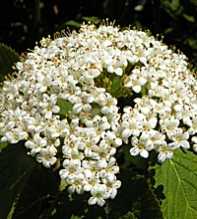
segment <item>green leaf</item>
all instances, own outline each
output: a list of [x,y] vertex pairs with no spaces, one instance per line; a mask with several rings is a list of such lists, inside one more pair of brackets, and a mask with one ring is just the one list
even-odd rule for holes
[[195,0],[190,0],[191,4],[194,4],[192,5],[197,6],[197,1]]
[[76,28],[80,28],[81,24],[81,23],[78,22],[73,20],[70,20],[66,22],[65,23],[66,26],[70,26]]
[[191,15],[185,14],[183,14],[183,17],[188,21],[192,23],[196,22],[195,21],[195,17]]
[[58,194],[59,177],[57,173],[58,172],[54,172],[50,169],[45,168],[38,164],[37,164],[33,171],[29,177],[22,191],[15,207],[14,216],[13,214],[13,219],[20,219],[24,218],[33,219],[38,219],[36,218],[42,219],[51,218],[52,215],[56,213],[56,209],[54,205],[56,204],[56,197]]
[[101,108],[99,104],[95,103],[93,103],[92,106],[92,116],[95,116],[100,114],[101,112]]
[[8,144],[7,142],[0,142],[0,152],[9,145]]
[[133,213],[129,212],[128,213],[118,219],[137,219],[137,218]]
[[170,0],[172,1],[166,0],[162,0],[161,3],[165,5],[165,6],[169,8],[173,11],[179,10],[178,9],[180,6],[180,0]]
[[193,37],[188,37],[185,41],[184,43],[188,46],[195,50],[197,49],[197,40],[195,36]]
[[[163,219],[159,204],[159,200],[158,202],[156,195],[153,192],[151,187],[148,182],[148,178],[143,175],[139,176],[137,172],[133,171],[127,167],[125,170],[121,170],[120,173],[119,179],[121,180],[122,184],[115,199],[110,202],[109,206],[110,212],[109,210],[110,219],[115,219],[119,218],[121,219],[125,219],[126,215],[130,212],[133,214],[131,218],[134,217],[142,219]],[[131,214],[128,215],[131,216]]]
[[164,194],[166,197],[162,204],[162,208],[163,214],[165,219],[197,219],[197,183],[196,185],[197,179],[197,156],[190,152],[184,153],[181,151],[177,151],[173,159],[165,162],[160,167],[159,165],[155,167],[156,173],[155,178],[156,182],[156,186],[163,185],[164,187]]
[[65,29],[69,28],[67,27],[74,29],[79,29],[81,25],[81,23],[74,20],[71,20],[64,22],[56,28],[56,32],[57,31],[54,35],[54,36],[57,35],[57,36],[56,38],[66,35],[66,33]]
[[112,96],[114,96],[118,97],[120,95],[122,88],[122,82],[120,77],[114,77],[112,81],[111,88],[111,92]]
[[[86,219],[90,218],[91,219],[95,218],[96,219],[97,214],[94,210],[94,215],[91,217],[87,217],[83,216],[87,213],[87,206],[88,208],[87,199],[87,194],[81,194],[83,195],[76,194],[72,194],[72,195],[66,190],[63,191],[58,193],[57,194],[55,201],[54,199],[53,205],[53,209],[55,209],[55,211],[53,211],[53,217],[45,217],[41,219],[49,219],[47,218],[54,219],[69,219],[73,217],[76,217]],[[22,218],[17,218],[20,219]]]
[[79,216],[81,217],[73,215],[72,215],[70,219],[82,219],[83,217],[84,216]]
[[65,117],[69,114],[68,113],[72,111],[73,104],[66,100],[61,98],[58,98],[57,103],[57,104],[60,108],[60,110],[59,115],[63,117]]
[[13,64],[19,60],[19,55],[11,48],[1,43],[0,44],[0,81],[3,81],[4,77],[10,73],[12,72],[12,68]]
[[61,180],[60,182],[59,189],[60,192],[64,191],[68,185],[65,180]]
[[82,17],[83,20],[87,22],[89,22],[93,24],[98,24],[102,21],[97,17],[93,16],[91,17],[87,17],[86,16]]
[[14,215],[15,208],[18,198],[19,195],[17,195],[13,203],[12,204],[11,210],[10,211],[7,217],[7,219],[12,219],[13,217],[13,213]]
[[180,4],[180,0],[170,0],[172,1],[166,0],[162,0],[161,3],[161,7],[163,7],[166,12],[175,20],[178,20],[178,16],[181,16],[184,10],[184,8],[182,4]]
[[21,144],[17,144],[13,145],[10,145],[1,151],[0,156],[0,209],[0,218],[2,219],[6,219],[8,215],[8,214],[12,214],[12,210],[15,205],[16,198],[20,193],[29,175],[33,169],[34,165],[32,159],[28,156],[26,155],[26,151],[24,146]]

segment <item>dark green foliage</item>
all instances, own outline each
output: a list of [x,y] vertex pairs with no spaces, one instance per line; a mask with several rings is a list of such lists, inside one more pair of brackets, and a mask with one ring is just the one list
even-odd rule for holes
[[128,213],[120,218],[118,219],[136,219],[135,215],[133,213],[129,212]]
[[112,96],[120,97],[118,96],[123,94],[121,94],[122,92],[121,93],[122,89],[122,85],[121,81],[119,77],[117,77],[113,79],[111,85],[111,92]]
[[[45,168],[40,165],[29,156],[26,153],[25,146],[21,143],[22,144],[10,145],[0,153],[0,195],[0,219],[6,219],[8,214],[10,219],[20,219],[27,218],[31,219],[44,218],[49,218],[45,215],[51,216],[51,211],[53,210],[51,207],[51,202],[58,193],[59,177],[57,177],[57,174]],[[11,215],[9,213],[11,210]]]
[[58,192],[59,179],[56,173],[52,172],[52,171],[40,166],[41,165],[37,165],[32,172],[28,178],[24,187],[21,193],[17,203],[15,207],[15,211],[13,217],[13,219],[19,219],[23,218],[34,219],[39,218],[41,219],[50,218],[54,209],[52,204]]
[[157,198],[149,187],[147,182],[144,176],[137,177],[135,172],[130,171],[126,171],[119,176],[122,181],[122,186],[118,193],[117,197],[113,200],[107,202],[106,206],[103,208],[95,206],[87,206],[87,195],[76,196],[74,195],[70,201],[69,196],[66,191],[60,193],[58,197],[58,202],[56,199],[56,205],[54,206],[55,214],[49,218],[56,219],[64,219],[65,217],[70,218],[74,213],[74,215],[84,219],[131,219],[161,219],[163,218],[160,210]]
[[63,118],[64,118],[68,115],[71,110],[72,112],[72,107],[73,107],[72,103],[71,103],[68,101],[61,98],[60,97],[57,101],[57,104],[60,108],[59,115]]
[[[26,150],[22,142],[20,144],[10,145],[0,153],[0,167],[1,171],[0,180],[0,194],[1,198],[0,203],[0,219],[6,219],[9,213],[9,219],[60,219],[70,218],[91,219],[143,219],[162,219],[162,217],[159,206],[159,202],[150,184],[152,175],[148,175],[147,165],[138,165],[141,161],[143,164],[146,160],[138,160],[137,162],[126,161],[127,166],[123,167],[119,176],[119,178],[122,182],[122,186],[118,193],[117,197],[113,200],[107,202],[106,206],[102,207],[94,206],[90,206],[87,204],[88,196],[87,194],[70,196],[66,189],[62,191],[59,190],[60,181],[59,180],[58,172],[47,169],[36,163],[30,156],[26,155]],[[125,157],[121,151],[118,159],[121,163],[121,156]]]
[[13,69],[12,68],[13,64],[19,60],[19,55],[11,48],[1,43],[0,44],[0,82],[3,81],[4,77],[9,74],[12,73]]
[[[120,149],[117,155],[117,159],[120,166],[120,173],[118,177],[122,183],[115,200],[108,200],[104,207],[90,206],[87,203],[89,194],[77,195],[70,195],[66,188],[62,190],[59,189],[60,183],[58,171],[44,168],[36,162],[30,156],[26,155],[26,150],[22,142],[14,145],[9,145],[0,152],[0,198],[0,219],[66,219],[141,219],[171,219],[171,214],[176,218],[174,207],[178,208],[180,213],[184,208],[188,208],[188,215],[187,219],[196,214],[195,209],[195,204],[196,190],[194,182],[192,180],[196,178],[196,156],[189,152],[189,154],[183,154],[183,152],[177,152],[176,157],[171,161],[167,161],[164,165],[160,166],[156,165],[156,177],[152,167],[155,167],[155,154],[150,154],[150,161],[139,157],[131,157],[128,153],[128,148],[126,145]],[[173,190],[177,185],[180,192],[174,196]],[[189,163],[187,168],[184,163]],[[166,197],[162,193],[165,192]],[[185,218],[183,213],[182,218]]]
[[2,219],[6,219],[7,216],[12,207],[13,203],[13,202],[18,200],[18,197],[34,167],[34,163],[30,157],[27,157],[25,149],[23,145],[21,144],[18,144],[14,145],[10,145],[3,150],[0,154],[0,218]]
[[8,143],[6,142],[1,142],[0,145],[0,151],[4,149],[4,148],[8,146]]
[[84,1],[73,0],[69,2],[65,0],[60,1],[58,0],[48,1],[44,0],[26,1],[8,0],[1,3],[0,12],[0,26],[1,28],[0,41],[13,47],[18,51],[23,51],[34,46],[36,40],[38,40],[44,35],[52,34],[55,32],[68,27],[72,29],[74,28],[78,28],[83,21],[90,21],[96,24],[103,19],[108,18],[112,21],[114,21],[122,26],[126,26],[130,25],[145,29],[149,29],[154,35],[159,34],[164,37],[164,41],[170,45],[174,45],[188,55],[193,64],[196,65],[197,57],[197,0],[115,0],[82,0]]

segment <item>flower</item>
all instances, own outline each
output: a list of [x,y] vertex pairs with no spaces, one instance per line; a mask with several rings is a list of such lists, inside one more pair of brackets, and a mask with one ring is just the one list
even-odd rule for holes
[[104,185],[95,185],[93,189],[92,188],[91,193],[92,197],[89,198],[88,203],[91,205],[98,204],[99,206],[103,206],[105,203],[105,199],[108,198],[107,191],[107,187]]
[[[60,161],[59,174],[62,181],[68,188],[68,192],[75,193],[89,192],[90,196],[88,203],[92,205],[96,204],[103,206],[107,199],[115,197],[121,184],[117,177],[119,170],[115,156],[119,147],[129,143],[131,156],[139,155],[148,159],[150,151],[156,151],[159,163],[172,158],[174,150],[180,148],[189,149],[191,138],[194,151],[197,151],[196,135],[197,131],[197,82],[188,67],[187,59],[183,54],[174,52],[161,42],[142,31],[128,29],[122,30],[112,25],[101,25],[97,28],[93,25],[83,24],[78,33],[74,32],[68,36],[55,39],[43,38],[40,43],[19,62],[15,66],[15,77],[5,81],[0,89],[0,96],[3,100],[3,104],[0,104],[0,131],[1,141],[6,141],[12,144],[23,141],[29,155],[33,156],[37,161],[48,169]],[[121,102],[122,98],[127,100]]]
[[148,158],[149,154],[148,150],[146,149],[147,145],[147,140],[142,137],[139,140],[137,137],[133,137],[132,140],[131,144],[132,144],[133,147],[130,150],[130,154],[133,156],[135,156],[139,154],[144,158]]

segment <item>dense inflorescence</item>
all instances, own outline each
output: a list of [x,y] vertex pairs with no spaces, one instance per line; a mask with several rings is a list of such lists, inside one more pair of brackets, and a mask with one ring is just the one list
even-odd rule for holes
[[[0,131],[1,141],[6,141],[14,144],[23,140],[29,154],[35,157],[37,161],[46,167],[50,167],[59,162],[60,166],[59,174],[71,193],[75,192],[79,193],[90,192],[89,204],[104,205],[106,199],[114,198],[121,183],[117,178],[119,171],[115,156],[118,147],[126,144],[131,145],[130,154],[134,156],[139,155],[147,159],[150,151],[156,150],[160,162],[171,158],[175,149],[179,148],[190,149],[193,144],[193,150],[197,151],[197,82],[188,68],[188,64],[185,56],[174,52],[153,37],[144,32],[135,30],[120,30],[117,26],[103,25],[97,28],[92,25],[82,25],[79,33],[74,32],[68,36],[52,40],[50,37],[41,39],[40,46],[36,46],[32,52],[28,52],[26,57],[15,65],[15,77],[4,82],[0,92],[0,96],[6,101],[0,106],[1,111],[0,118]],[[115,94],[110,83],[115,79],[119,90]],[[132,100],[120,106],[121,96]]]

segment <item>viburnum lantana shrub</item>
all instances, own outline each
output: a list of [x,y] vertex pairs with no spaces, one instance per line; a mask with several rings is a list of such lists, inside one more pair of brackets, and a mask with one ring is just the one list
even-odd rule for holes
[[90,205],[96,204],[103,206],[107,199],[114,199],[122,183],[117,176],[119,169],[116,159],[116,155],[121,147],[130,146],[130,157],[139,155],[144,158],[148,158],[151,151],[156,151],[158,162],[163,162],[167,159],[171,159],[175,150],[182,148],[197,151],[197,81],[189,69],[187,59],[183,54],[175,52],[149,34],[142,31],[126,29],[122,30],[112,25],[101,25],[97,28],[93,25],[82,25],[79,31],[57,39],[43,38],[37,46],[16,64],[14,75],[10,80],[5,80],[0,91],[0,95],[5,100],[1,103],[0,128],[1,141],[14,144],[24,140],[24,145],[28,150],[28,154],[32,156],[45,167],[50,168],[58,164],[60,178],[65,184],[69,192],[81,194],[87,191],[90,195],[88,201]]

